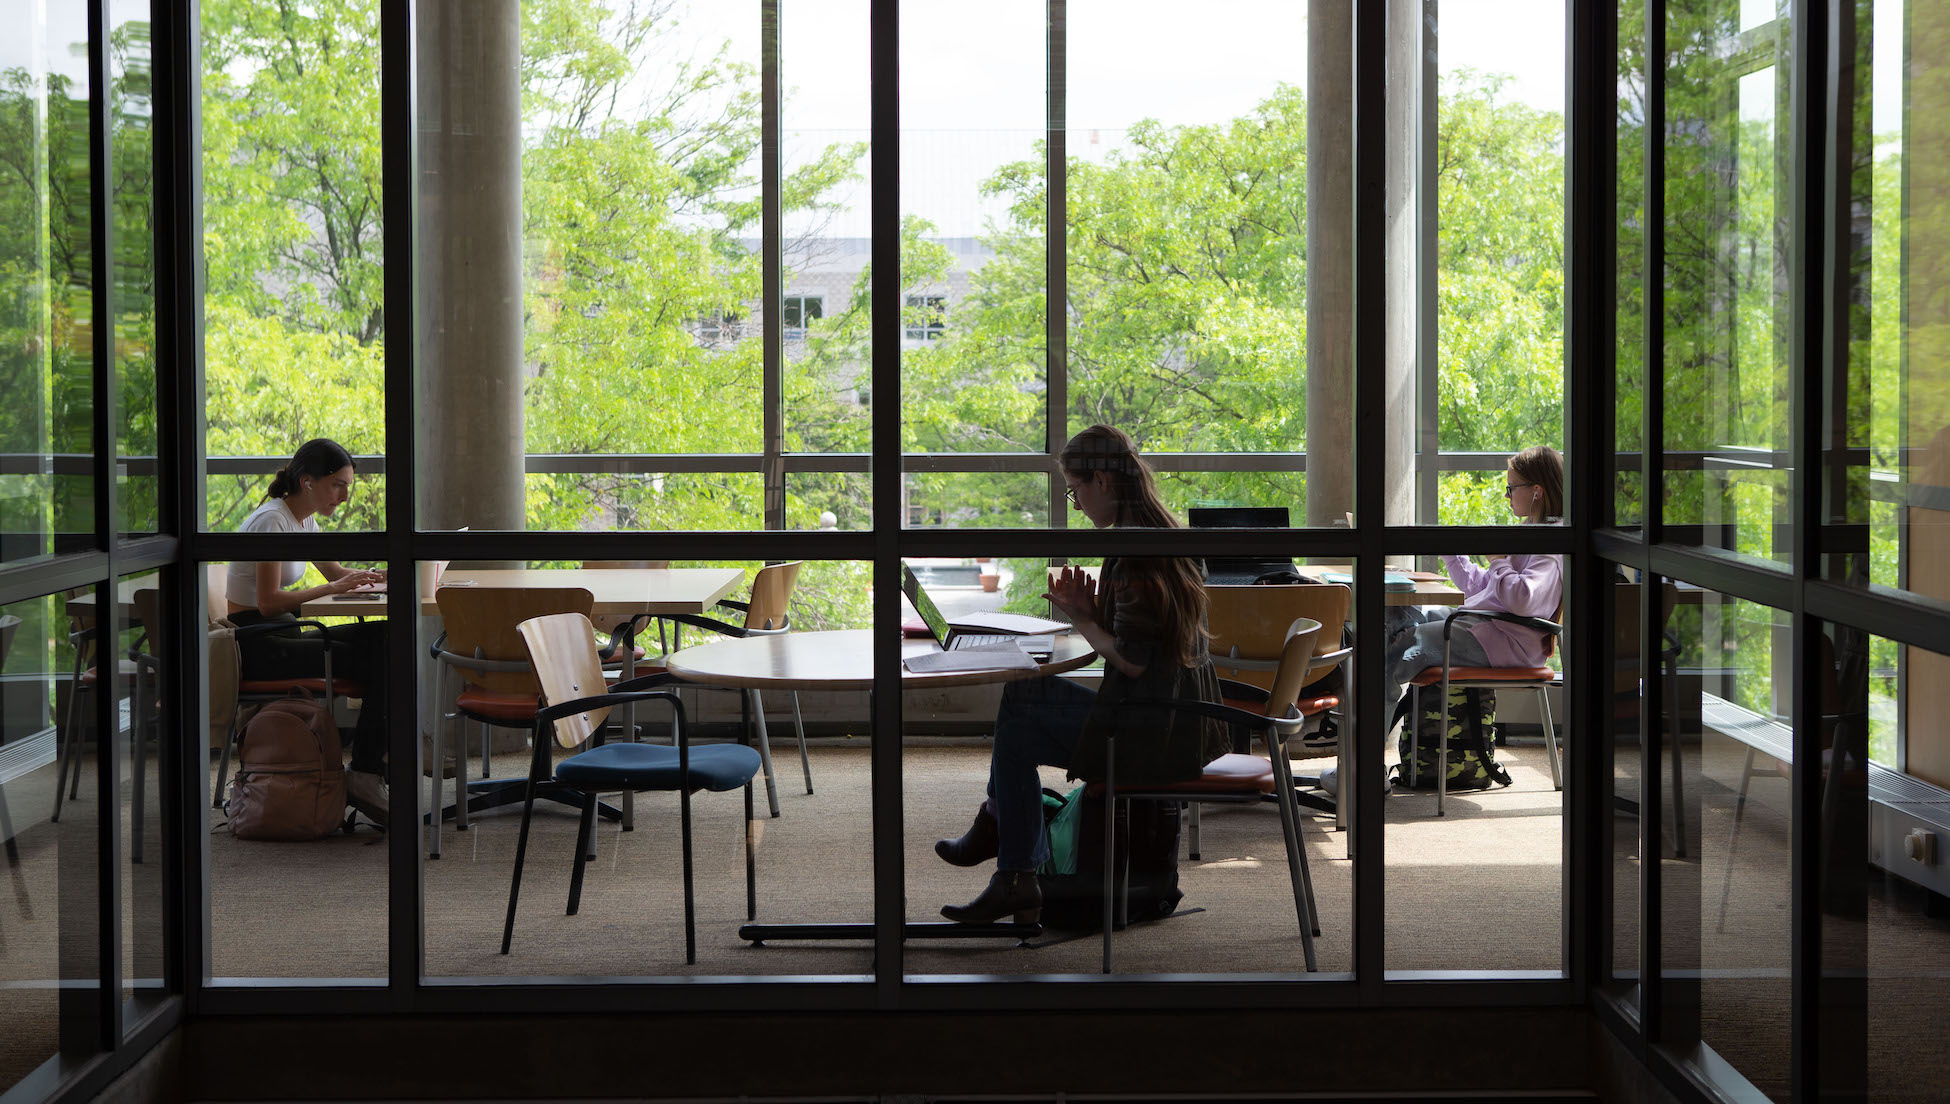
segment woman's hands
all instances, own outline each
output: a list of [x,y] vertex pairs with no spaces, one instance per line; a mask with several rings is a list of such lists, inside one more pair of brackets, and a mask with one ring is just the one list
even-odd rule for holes
[[386,581],[386,573],[379,571],[356,569],[348,569],[328,583],[324,589],[330,593],[346,593],[364,586],[382,583]]
[[1098,605],[1098,582],[1085,571],[1076,567],[1064,566],[1050,583],[1050,590],[1042,595],[1074,624],[1079,625],[1086,621],[1095,622]]

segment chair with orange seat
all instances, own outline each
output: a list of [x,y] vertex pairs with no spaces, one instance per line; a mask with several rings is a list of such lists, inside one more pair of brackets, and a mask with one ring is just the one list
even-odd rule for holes
[[[1190,710],[1264,737],[1270,758],[1235,752],[1211,761],[1198,778],[1169,784],[1117,784],[1115,747],[1119,739],[1142,738],[1136,734],[1118,735],[1115,728],[1107,735],[1106,778],[1086,792],[1109,793],[1114,800],[1104,801],[1104,841],[1115,841],[1115,815],[1132,801],[1260,803],[1270,795],[1279,808],[1289,874],[1307,971],[1318,969],[1313,940],[1319,927],[1287,746],[1309,723],[1296,704],[1314,660],[1315,642],[1323,627],[1316,621],[1298,618],[1289,625],[1264,698],[1251,709],[1194,700],[1132,700],[1118,704],[1120,710]],[[1112,934],[1118,918],[1128,914],[1128,872],[1116,869],[1113,846],[1104,846],[1102,972],[1111,972]],[[1257,698],[1256,688],[1221,679],[1221,692],[1230,700]]]
[[[1554,654],[1557,637],[1563,633],[1563,626],[1554,621],[1497,610],[1458,608],[1447,611],[1443,631],[1443,660],[1441,666],[1428,668],[1410,680],[1410,705],[1407,723],[1410,731],[1411,754],[1407,770],[1414,771],[1417,765],[1421,688],[1440,683],[1442,703],[1448,703],[1451,689],[1530,690],[1537,694],[1539,711],[1555,787],[1563,789],[1559,744],[1550,710],[1548,693],[1557,675],[1551,667],[1507,668],[1486,667],[1458,668],[1451,666],[1450,641],[1459,621],[1498,620],[1526,627],[1544,634],[1546,659]],[[1444,815],[1448,768],[1447,760],[1449,724],[1440,725],[1436,815]]]

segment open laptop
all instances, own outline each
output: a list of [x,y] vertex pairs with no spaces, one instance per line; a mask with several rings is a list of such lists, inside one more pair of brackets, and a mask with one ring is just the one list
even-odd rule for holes
[[[1191,507],[1188,512],[1189,525],[1194,528],[1290,528],[1289,511],[1284,507]],[[1256,557],[1219,557],[1206,558],[1206,584],[1211,585],[1239,585],[1250,584],[1269,572],[1297,570],[1290,557],[1282,559],[1264,559]]]
[[943,651],[952,651],[1008,643],[1018,643],[1030,654],[1049,653],[1054,647],[1053,636],[1023,634],[966,632],[953,627],[925,591],[910,566],[903,563],[903,591]]

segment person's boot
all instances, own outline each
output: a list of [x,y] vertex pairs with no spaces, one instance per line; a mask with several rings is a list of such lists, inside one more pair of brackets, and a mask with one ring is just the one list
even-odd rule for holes
[[945,905],[940,912],[948,919],[963,924],[991,924],[1012,913],[1015,923],[1032,924],[1039,922],[1043,896],[1034,871],[998,871],[993,874],[987,887],[976,899],[963,906]]
[[955,866],[972,867],[997,857],[999,845],[997,822],[986,800],[979,809],[969,829],[961,837],[937,840],[935,850],[942,859]]

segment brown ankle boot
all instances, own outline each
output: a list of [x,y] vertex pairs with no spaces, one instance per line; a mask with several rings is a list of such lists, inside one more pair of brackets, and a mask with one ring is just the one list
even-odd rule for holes
[[997,857],[999,844],[997,823],[986,800],[979,809],[968,831],[958,838],[938,840],[935,845],[936,853],[950,864],[963,867],[972,867]]
[[1039,921],[1042,902],[1040,886],[1034,871],[996,871],[985,890],[973,901],[963,906],[944,906],[940,912],[949,920],[966,924],[993,924],[1004,916],[1012,914],[1015,922],[1021,924],[1033,924]]

